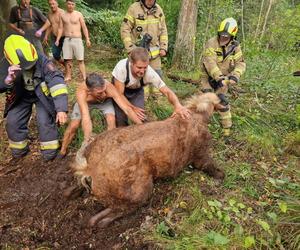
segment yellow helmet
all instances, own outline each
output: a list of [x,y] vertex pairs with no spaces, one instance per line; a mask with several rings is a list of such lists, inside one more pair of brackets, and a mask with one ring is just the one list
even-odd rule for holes
[[34,66],[38,58],[38,55],[36,50],[34,46],[27,40],[22,36],[18,35],[11,35],[5,40],[4,47],[4,54],[10,65],[19,65],[23,69],[29,69]]
[[221,23],[218,30],[218,35],[221,36],[219,35],[225,36],[229,36],[236,37],[237,31],[238,33],[238,28],[236,20],[233,18],[225,18]]

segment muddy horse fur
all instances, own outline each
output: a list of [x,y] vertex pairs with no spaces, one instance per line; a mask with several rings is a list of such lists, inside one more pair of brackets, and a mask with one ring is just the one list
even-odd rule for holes
[[90,187],[92,194],[107,208],[89,219],[89,225],[93,226],[98,223],[99,227],[104,227],[116,219],[132,212],[147,202],[152,193],[154,180],[158,178],[176,177],[184,167],[190,164],[196,168],[215,178],[224,179],[224,172],[217,168],[209,153],[211,137],[207,126],[214,109],[218,109],[222,107],[219,99],[213,92],[192,97],[185,106],[190,109],[192,114],[190,119],[183,120],[178,116],[161,121],[157,121],[144,124],[120,128],[100,134],[88,145],[83,145],[77,154],[75,163],[73,167],[76,175],[80,176],[84,186],[89,187],[87,180],[90,180]]

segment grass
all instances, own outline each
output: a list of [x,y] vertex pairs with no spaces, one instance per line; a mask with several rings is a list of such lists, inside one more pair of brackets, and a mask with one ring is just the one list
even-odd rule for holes
[[[203,188],[193,176],[180,176],[180,183],[189,182],[188,186],[175,186],[175,192],[184,188],[186,192],[190,192],[189,209],[179,215],[173,214],[175,227],[172,227],[175,232],[174,237],[167,234],[168,230],[157,230],[167,218],[162,216],[156,229],[147,236],[155,242],[159,242],[163,249],[293,249],[300,249],[300,241],[299,216],[300,212],[299,201],[300,189],[299,162],[299,99],[300,81],[285,73],[295,71],[294,64],[299,65],[299,60],[290,54],[280,55],[269,52],[260,56],[259,61],[255,55],[247,59],[248,71],[240,86],[247,91],[236,98],[233,94],[231,100],[234,126],[231,145],[225,145],[222,140],[218,114],[214,115],[210,128],[215,141],[214,150],[214,157],[217,161],[226,171],[226,179],[220,187],[212,180],[206,177],[206,188],[217,191],[215,195],[208,195]],[[194,89],[189,85],[178,82],[170,84],[175,91],[183,98],[198,91]],[[170,207],[174,206],[171,202]]]

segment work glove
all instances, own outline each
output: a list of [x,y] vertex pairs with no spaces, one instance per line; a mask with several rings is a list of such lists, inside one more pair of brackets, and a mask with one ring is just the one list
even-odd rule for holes
[[227,99],[224,94],[219,94],[217,95],[221,101],[220,104],[224,106],[225,106],[229,105],[229,101]]
[[239,79],[238,81],[238,78],[233,75],[230,75],[228,78],[232,84],[232,80],[235,84],[238,83]]
[[219,79],[221,80],[216,81],[216,89],[217,89],[221,88],[225,85],[223,84],[224,78]]

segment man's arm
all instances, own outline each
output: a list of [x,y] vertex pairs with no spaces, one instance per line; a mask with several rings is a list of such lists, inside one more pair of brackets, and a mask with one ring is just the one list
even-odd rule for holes
[[124,44],[127,53],[130,53],[136,46],[132,40],[132,36],[131,32],[135,25],[135,19],[132,8],[130,6],[129,8],[126,15],[127,16],[125,16],[121,25],[121,38]]
[[208,73],[212,78],[218,82],[224,79],[224,76],[222,72],[218,66],[217,61],[218,61],[216,51],[215,53],[215,49],[212,45],[210,40],[209,42],[206,43],[205,48],[203,55],[203,62],[204,66]]
[[190,112],[188,109],[181,105],[177,97],[173,91],[166,86],[164,86],[159,89],[161,93],[165,95],[168,99],[170,103],[174,106],[174,113],[172,116],[176,115],[174,114],[178,114],[184,119],[189,118],[190,116]]
[[37,37],[41,37],[42,33],[49,28],[50,28],[51,24],[49,20],[47,19],[42,27],[37,31],[36,30],[35,36]]
[[43,41],[44,44],[48,45],[48,40],[50,35],[52,31],[52,29],[50,26],[46,31]]
[[233,56],[235,64],[234,70],[230,73],[229,78],[229,79],[233,84],[238,82],[242,74],[245,72],[246,68],[246,64],[244,60],[244,58],[240,45],[236,48],[235,52],[234,56]]
[[88,49],[91,45],[90,39],[89,37],[89,33],[83,17],[81,13],[80,12],[80,16],[79,19],[83,33],[86,39],[86,42]]
[[59,42],[62,36],[63,32],[63,25],[62,16],[60,16],[59,25],[58,32],[55,43],[56,46],[59,46]]
[[123,95],[119,94],[119,93],[115,87],[115,86],[110,83],[108,83],[107,86],[107,93],[109,97],[112,97],[117,104],[132,121],[136,124],[142,124],[142,122],[138,117],[131,107],[132,106],[127,99]]
[[166,23],[165,18],[165,16],[162,10],[162,16],[160,17],[161,29],[159,37],[160,47],[160,56],[165,56],[168,49],[168,35]]
[[145,114],[145,110],[136,106],[135,106],[131,103],[128,100],[124,95],[125,86],[124,83],[121,82],[116,79],[114,79],[114,86],[117,91],[123,98],[127,105],[133,110],[140,120],[144,121],[146,117]]
[[86,91],[85,91],[83,86],[79,86],[76,92],[76,96],[78,104],[80,109],[82,120],[82,128],[84,136],[84,141],[88,141],[92,133],[92,122],[90,116],[89,109],[87,101],[87,96]]
[[43,62],[43,72],[45,79],[45,81],[49,89],[53,102],[54,102],[55,110],[57,114],[56,120],[61,124],[65,123],[67,119],[68,105],[68,93],[66,83],[65,85],[63,74],[58,70],[56,68],[52,61],[51,61],[43,55],[41,55]]
[[8,26],[13,30],[22,35],[26,35],[25,34],[24,30],[23,30],[19,28],[14,24],[13,23],[9,23]]
[[13,88],[14,84],[14,82],[18,74],[20,74],[21,70],[20,66],[18,65],[12,65],[10,66],[4,58],[0,61],[1,68],[0,66],[0,93],[7,91],[9,89]]
[[18,20],[18,19],[16,15],[16,7],[12,7],[14,8],[11,8],[9,19],[9,25],[8,23],[9,28],[18,33],[22,35],[26,34],[25,33],[22,29],[18,28],[17,25],[14,24],[19,21]]

